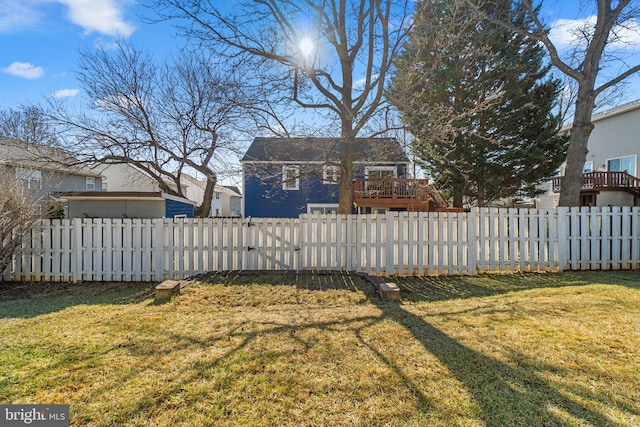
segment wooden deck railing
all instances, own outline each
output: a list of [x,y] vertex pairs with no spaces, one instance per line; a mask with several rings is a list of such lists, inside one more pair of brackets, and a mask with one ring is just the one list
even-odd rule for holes
[[429,200],[428,185],[428,179],[360,179],[355,179],[354,186],[354,194],[358,200],[360,199],[400,198],[404,199],[408,198]]
[[[626,172],[603,172],[599,171],[595,172],[584,173],[583,178],[582,190],[594,190],[598,191],[605,190],[614,190],[625,191],[640,197],[640,180]],[[552,188],[554,192],[560,192],[564,176],[559,176],[552,179]]]

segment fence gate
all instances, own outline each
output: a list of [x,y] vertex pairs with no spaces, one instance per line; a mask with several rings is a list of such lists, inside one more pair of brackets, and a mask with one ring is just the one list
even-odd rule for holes
[[300,243],[299,218],[246,218],[243,222],[242,233],[244,242],[243,249],[242,265],[239,269],[256,270],[296,270],[300,268],[299,261]]

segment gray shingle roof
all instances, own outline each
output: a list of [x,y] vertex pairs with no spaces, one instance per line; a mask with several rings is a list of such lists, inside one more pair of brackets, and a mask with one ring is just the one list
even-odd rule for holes
[[80,163],[68,153],[58,148],[38,144],[28,143],[0,136],[0,165],[19,167],[60,173],[64,174],[84,176],[100,178],[101,174],[94,170]]
[[[322,162],[339,159],[343,141],[343,138],[272,138],[256,137],[240,162]],[[355,151],[355,162],[374,162],[409,163],[409,159],[401,146],[395,138],[356,138],[354,147]]]

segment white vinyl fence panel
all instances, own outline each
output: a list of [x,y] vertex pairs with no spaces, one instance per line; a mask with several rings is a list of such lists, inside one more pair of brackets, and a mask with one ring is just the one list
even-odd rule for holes
[[302,215],[296,219],[280,218],[135,219],[99,219],[43,220],[24,238],[24,244],[3,276],[3,280],[42,281],[160,281],[168,278],[179,279],[210,271],[235,270],[347,270],[379,275],[460,275],[483,272],[639,269],[640,265],[640,207],[613,207],[609,208],[506,209],[475,209],[467,213],[390,212],[380,215]]

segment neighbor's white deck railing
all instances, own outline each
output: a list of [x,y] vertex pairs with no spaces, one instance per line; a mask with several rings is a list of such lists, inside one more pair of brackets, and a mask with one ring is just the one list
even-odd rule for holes
[[157,281],[169,278],[179,279],[203,272],[226,270],[347,270],[379,275],[458,275],[482,272],[635,269],[640,268],[640,208],[611,208],[530,210],[524,209],[474,209],[468,213],[389,212],[385,215],[306,215],[293,219],[272,218],[144,219],[99,219],[45,220],[35,227],[11,266],[3,275],[3,280],[62,281]]

